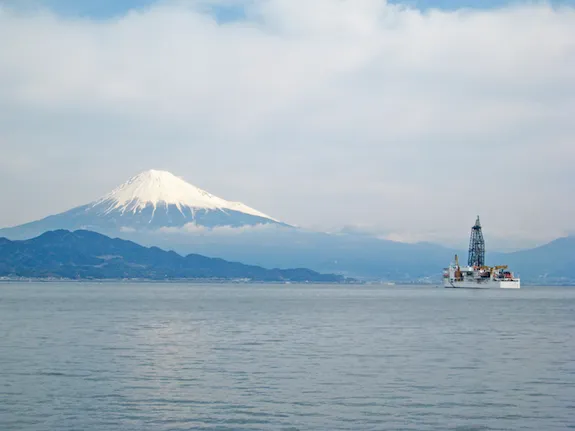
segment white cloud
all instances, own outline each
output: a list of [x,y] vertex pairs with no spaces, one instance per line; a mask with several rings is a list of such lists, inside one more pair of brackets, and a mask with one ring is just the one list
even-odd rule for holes
[[127,233],[135,233],[136,231],[136,229],[131,227],[121,227],[120,230],[120,232]]
[[183,235],[198,235],[221,236],[240,235],[246,233],[253,234],[286,231],[293,229],[294,228],[271,224],[264,224],[248,225],[239,227],[227,226],[207,227],[198,225],[194,223],[188,223],[181,227],[164,227],[160,228],[155,232]]
[[246,19],[223,25],[204,12],[207,1],[168,2],[109,21],[65,18],[45,12],[20,14],[0,7],[0,183],[20,184],[20,188],[0,186],[0,201],[10,203],[0,216],[0,224],[12,224],[86,202],[140,170],[154,167],[167,169],[226,199],[238,200],[280,219],[302,226],[368,224],[387,232],[409,232],[409,239],[428,238],[427,232],[441,232],[442,237],[465,237],[478,212],[494,235],[514,237],[532,230],[546,238],[573,227],[575,177],[571,168],[575,160],[575,8],[530,4],[483,11],[426,12],[390,5],[380,0],[310,0],[259,0],[247,2]]

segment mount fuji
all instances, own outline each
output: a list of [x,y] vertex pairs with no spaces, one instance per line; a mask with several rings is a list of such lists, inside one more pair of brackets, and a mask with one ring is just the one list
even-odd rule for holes
[[193,253],[270,268],[310,268],[320,272],[335,273],[351,277],[372,276],[396,279],[434,274],[453,253],[437,246],[403,244],[355,235],[328,234],[294,227],[240,202],[231,202],[211,194],[166,171],[149,170],[135,176],[105,195],[87,204],[25,224],[0,230],[0,236],[13,240],[23,240],[37,237],[48,231],[65,230],[69,231],[88,230],[111,237],[124,239],[147,246],[155,246],[185,255]]
[[240,202],[231,202],[213,195],[166,171],[156,170],[148,170],[133,177],[107,194],[92,202],[46,218],[10,228],[0,229],[0,235],[15,239],[29,238],[50,230],[65,229],[73,230],[82,229],[104,232],[137,232],[156,231],[163,228],[179,228],[190,226],[205,228],[226,227],[236,228],[240,227],[273,224],[287,227],[288,225]]

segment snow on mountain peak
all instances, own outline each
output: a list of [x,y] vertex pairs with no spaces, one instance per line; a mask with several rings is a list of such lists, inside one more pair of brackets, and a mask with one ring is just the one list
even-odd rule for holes
[[230,202],[215,196],[191,184],[167,171],[157,170],[147,170],[135,176],[95,202],[93,206],[105,204],[106,213],[116,210],[123,212],[129,211],[135,213],[151,205],[155,210],[158,205],[175,205],[181,212],[183,207],[195,209],[218,210],[231,210],[276,221],[278,221],[262,213],[239,202]]

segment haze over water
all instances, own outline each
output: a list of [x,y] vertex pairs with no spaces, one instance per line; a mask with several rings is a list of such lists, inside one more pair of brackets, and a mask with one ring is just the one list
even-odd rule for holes
[[237,285],[0,283],[0,430],[176,430],[199,429],[222,430],[563,430],[575,428],[575,288],[524,288],[518,291],[482,291],[419,287]]

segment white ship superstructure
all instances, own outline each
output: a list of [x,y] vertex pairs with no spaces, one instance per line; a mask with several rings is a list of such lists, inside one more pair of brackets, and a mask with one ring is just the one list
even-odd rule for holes
[[495,266],[491,267],[485,265],[485,244],[483,238],[479,216],[472,229],[469,250],[468,265],[464,266],[460,266],[458,256],[455,256],[455,261],[451,263],[449,267],[444,269],[443,278],[444,287],[451,288],[475,288],[479,289],[496,288],[520,288],[520,279],[511,272],[506,265]]

